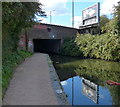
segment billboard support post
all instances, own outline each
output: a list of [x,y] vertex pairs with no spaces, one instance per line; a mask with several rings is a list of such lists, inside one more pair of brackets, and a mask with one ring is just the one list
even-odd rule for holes
[[101,34],[100,23],[100,3],[98,1],[98,22],[99,32],[99,36]]

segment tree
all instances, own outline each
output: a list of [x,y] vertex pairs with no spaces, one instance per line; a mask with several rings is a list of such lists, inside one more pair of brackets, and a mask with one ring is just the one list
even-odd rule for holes
[[100,18],[100,24],[101,32],[103,33],[107,32],[107,29],[105,25],[108,24],[108,23],[110,20],[106,15],[102,15]]
[[[100,32],[102,33],[106,33],[107,31],[107,27],[106,26],[110,21],[110,20],[106,15],[102,15],[101,17],[100,15]],[[97,28],[93,28],[93,30],[94,34],[98,34],[99,30],[99,27],[95,27]]]
[[106,29],[108,33],[116,34],[120,36],[120,3],[118,3],[118,5],[114,7],[113,19],[112,19],[105,25],[105,29]]
[[105,32],[109,33],[116,34],[120,35],[120,1],[117,6],[114,6],[114,10],[113,17],[110,21],[105,15],[103,16],[101,16],[101,32],[103,33],[107,33]]
[[120,3],[119,1],[117,6],[115,6],[114,13],[114,17],[116,20],[116,28],[118,32],[119,37],[120,35]]
[[2,20],[3,18],[2,23],[2,34],[3,38],[2,36],[3,48],[3,54],[4,56],[9,53],[15,51],[16,51],[17,47],[18,39],[19,41],[19,36],[18,36],[21,31],[26,28],[30,27],[35,23],[34,19],[37,18],[34,16],[38,15],[40,16],[45,14],[44,10],[43,12],[42,9],[42,4],[37,2],[2,2]]

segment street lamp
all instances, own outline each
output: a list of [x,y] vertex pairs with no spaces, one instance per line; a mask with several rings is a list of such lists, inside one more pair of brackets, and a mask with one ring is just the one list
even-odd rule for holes
[[51,12],[50,10],[50,25],[52,23],[52,11],[54,11],[56,10],[52,10]]

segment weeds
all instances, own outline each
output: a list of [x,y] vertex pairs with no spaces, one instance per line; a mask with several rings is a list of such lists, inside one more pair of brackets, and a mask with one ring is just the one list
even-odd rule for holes
[[8,53],[8,56],[3,59],[2,68],[2,90],[3,96],[9,84],[9,82],[13,74],[14,70],[15,67],[19,64],[27,57],[31,56],[32,54],[28,52],[24,51],[16,51],[18,52],[13,52],[10,56]]

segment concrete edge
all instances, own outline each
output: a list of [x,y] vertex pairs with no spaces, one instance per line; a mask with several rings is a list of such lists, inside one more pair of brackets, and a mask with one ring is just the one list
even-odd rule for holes
[[47,53],[48,69],[49,67],[50,77],[51,81],[54,92],[57,98],[58,103],[61,105],[70,105],[65,93],[61,85],[60,80],[53,65],[52,62],[52,61]]

